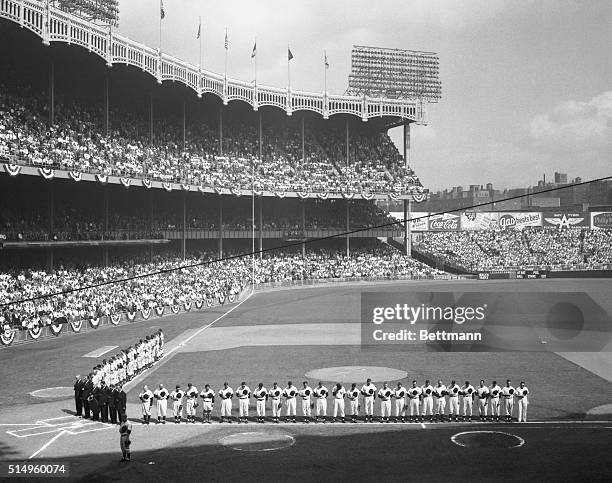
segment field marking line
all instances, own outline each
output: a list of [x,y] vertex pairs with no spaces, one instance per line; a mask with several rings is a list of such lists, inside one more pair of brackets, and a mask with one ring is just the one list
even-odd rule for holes
[[478,433],[483,434],[501,434],[512,437],[516,438],[518,441],[518,445],[510,446],[508,449],[518,448],[523,446],[525,444],[525,440],[519,436],[513,434],[500,431],[493,431],[489,430],[485,431],[477,430],[472,431],[466,431],[457,433],[449,439],[455,444],[462,447],[467,447],[469,446],[457,440],[457,437],[468,434],[474,434]]
[[99,348],[89,352],[82,356],[82,357],[91,358],[96,358],[100,357],[105,354],[118,347],[119,346],[115,345],[113,346],[105,346],[99,347]]
[[0,423],[0,426],[42,426],[42,424],[36,423]]
[[157,369],[166,361],[169,360],[169,356],[175,352],[178,349],[183,347],[195,337],[205,330],[207,329],[232,312],[239,307],[253,296],[255,292],[251,290],[247,297],[232,307],[227,311],[205,326],[200,328],[185,340],[181,342],[164,354],[160,361],[149,369],[146,370],[137,375],[134,379],[123,385],[124,389],[126,392],[132,389],[132,388],[135,383],[143,378],[143,376],[152,374]]
[[424,423],[420,423],[422,429],[426,429],[426,425]]
[[46,443],[38,450],[29,457],[29,459],[33,459],[35,457],[47,448],[58,439],[61,435],[65,433],[62,429],[59,433]]

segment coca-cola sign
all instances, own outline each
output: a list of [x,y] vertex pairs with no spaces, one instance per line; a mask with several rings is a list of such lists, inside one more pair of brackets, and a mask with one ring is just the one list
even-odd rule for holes
[[612,212],[591,212],[591,227],[594,229],[612,229]]
[[458,230],[459,226],[460,216],[455,214],[447,213],[443,214],[433,215],[429,217],[429,231],[445,231]]
[[510,213],[500,213],[498,221],[499,227],[503,229],[522,229],[527,226],[542,226],[542,214],[539,212],[512,212]]

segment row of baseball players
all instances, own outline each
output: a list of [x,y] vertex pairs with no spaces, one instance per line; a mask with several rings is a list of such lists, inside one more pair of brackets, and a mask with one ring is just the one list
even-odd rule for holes
[[139,396],[142,406],[143,424],[150,424],[153,401],[156,401],[157,422],[165,424],[169,399],[172,403],[172,409],[175,423],[180,423],[185,408],[187,422],[195,423],[198,395],[202,400],[202,423],[210,423],[216,395],[220,398],[220,421],[231,423],[232,401],[234,395],[238,400],[239,413],[238,422],[248,423],[250,397],[256,400],[257,422],[265,422],[267,400],[271,403],[272,421],[278,424],[284,403],[286,420],[296,422],[297,399],[301,400],[301,408],[305,424],[313,420],[312,410],[316,408],[314,422],[325,422],[327,415],[327,398],[331,397],[333,401],[333,423],[339,418],[341,422],[345,422],[345,399],[348,399],[348,416],[352,422],[357,422],[363,401],[364,422],[373,422],[375,398],[380,401],[380,422],[390,422],[393,400],[395,408],[395,421],[423,422],[428,417],[430,422],[444,421],[447,402],[449,407],[448,419],[472,421],[474,400],[476,401],[480,421],[486,421],[489,410],[491,420],[499,421],[503,402],[505,420],[512,421],[515,399],[518,403],[518,422],[526,422],[529,390],[522,380],[518,388],[514,388],[509,379],[502,388],[494,380],[489,388],[482,379],[476,389],[467,380],[462,387],[453,380],[447,388],[440,379],[433,387],[428,380],[420,387],[415,379],[407,389],[400,381],[393,389],[385,382],[379,390],[369,378],[360,389],[354,382],[347,391],[341,383],[337,383],[330,392],[321,382],[313,389],[304,380],[302,389],[297,389],[290,380],[284,389],[275,382],[269,390],[261,382],[253,392],[243,381],[235,392],[227,383],[215,394],[208,383],[201,392],[190,382],[184,392],[178,384],[172,392],[161,385],[153,392],[145,385]]

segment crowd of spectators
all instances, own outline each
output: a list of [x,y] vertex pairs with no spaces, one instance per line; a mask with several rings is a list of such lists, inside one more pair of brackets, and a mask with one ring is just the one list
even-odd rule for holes
[[417,250],[449,265],[473,271],[508,268],[585,269],[593,269],[612,264],[612,230],[600,229],[595,230],[574,228],[566,229],[533,227],[520,230],[425,232],[419,235],[419,239],[415,246]]
[[400,154],[387,135],[359,129],[350,138],[351,161],[347,166],[342,148],[345,139],[342,130],[324,129],[310,126],[305,137],[305,158],[302,152],[300,132],[297,126],[266,125],[261,160],[259,156],[258,132],[255,125],[231,119],[224,121],[222,143],[216,129],[200,121],[185,131],[185,140],[174,119],[156,119],[153,139],[149,134],[143,117],[117,107],[111,114],[115,120],[107,136],[100,126],[101,111],[88,104],[57,97],[54,125],[48,126],[43,95],[24,86],[17,87],[0,84],[0,159],[16,163],[26,163],[34,166],[155,180],[234,189],[262,189],[275,192],[292,191],[338,193],[404,193],[411,187],[421,185],[413,170],[404,167]]
[[[216,298],[238,293],[252,282],[252,257],[241,257],[215,262],[212,254],[204,253],[197,257],[184,260],[160,258],[150,263],[124,263],[111,266],[67,269],[61,268],[51,274],[45,271],[26,271],[0,274],[0,299],[5,303],[16,302],[0,309],[0,327],[7,323],[25,328],[48,325],[58,318],[85,320],[102,316],[172,305],[180,305],[205,298]],[[276,253],[255,259],[255,284],[296,280],[362,277],[407,278],[431,276],[439,272],[389,247],[378,248],[356,250],[349,256],[326,250],[309,252],[304,256],[300,253]]]

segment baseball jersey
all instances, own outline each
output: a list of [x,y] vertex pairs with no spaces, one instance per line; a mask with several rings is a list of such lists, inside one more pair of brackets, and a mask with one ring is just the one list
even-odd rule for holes
[[139,399],[143,402],[150,402],[154,396],[154,394],[149,390],[148,390],[141,392],[139,395]]
[[214,397],[214,393],[212,389],[208,388],[210,389],[203,389],[200,394],[200,396],[203,400],[205,402],[212,402]]
[[514,387],[510,386],[507,386],[502,389],[502,395],[507,398],[511,398],[515,393],[516,391]]
[[368,397],[374,396],[377,390],[376,386],[372,384],[368,385],[364,384],[361,389],[361,393],[365,396]]
[[411,387],[408,391],[408,396],[412,399],[418,398],[421,394],[422,393],[422,389],[420,387],[416,386],[415,387]]
[[441,386],[436,386],[434,389],[434,395],[438,397],[442,397],[443,396],[448,392],[446,386],[444,385],[439,385]]
[[192,386],[192,387],[187,389],[186,394],[187,397],[191,399],[197,397],[198,393],[197,387],[196,386]]
[[310,399],[310,397],[313,393],[313,389],[308,386],[307,386],[299,391],[299,395],[302,399],[306,400]]
[[162,400],[167,399],[167,398],[169,395],[168,391],[164,388],[160,389],[157,389],[154,393],[154,397],[157,399]]
[[270,389],[270,396],[274,399],[279,399],[282,393],[282,390],[278,387],[274,387]]
[[257,400],[265,400],[267,395],[268,395],[268,390],[264,387],[260,388],[258,388],[254,391],[254,395]]
[[525,386],[517,388],[516,393],[519,399],[521,399],[529,394],[529,391],[527,387]]
[[219,395],[221,398],[222,399],[228,399],[232,397],[234,393],[233,389],[232,388],[228,386],[227,388],[224,388],[219,391]]
[[452,397],[458,397],[460,392],[460,388],[456,383],[448,388],[449,392],[449,395]]
[[475,391],[474,387],[472,385],[468,385],[461,388],[461,392],[464,397],[471,397]]
[[184,393],[180,390],[175,390],[170,393],[170,397],[174,400],[179,401],[183,399]]
[[393,391],[392,389],[387,387],[387,388],[384,387],[379,390],[378,395],[383,401],[389,400],[389,399],[393,393]]
[[393,392],[393,396],[398,399],[404,398],[406,396],[407,392],[405,387],[401,386],[402,387],[397,387]]
[[251,391],[249,387],[245,385],[243,388],[242,386],[237,389],[237,395],[239,399],[246,399],[250,397]]
[[318,399],[326,398],[328,394],[328,389],[324,386],[318,387],[318,386],[314,389],[314,393],[315,397],[320,398]]
[[501,392],[501,388],[497,385],[495,385],[495,386],[491,388],[490,395],[493,398],[498,398]]
[[334,397],[337,399],[343,399],[346,393],[346,392],[345,388],[341,386],[338,390],[338,388],[334,388]]
[[294,386],[287,386],[283,391],[283,395],[287,398],[293,398],[297,396],[298,392],[297,388]]
[[479,387],[477,391],[478,397],[482,399],[486,398],[489,394],[489,390],[487,386],[481,386],[483,387]]
[[433,386],[429,385],[425,386],[424,385],[421,389],[424,396],[425,397],[431,397],[434,391],[434,390]]
[[355,388],[351,388],[347,393],[348,398],[352,400],[357,400],[359,396],[360,392],[356,387]]

